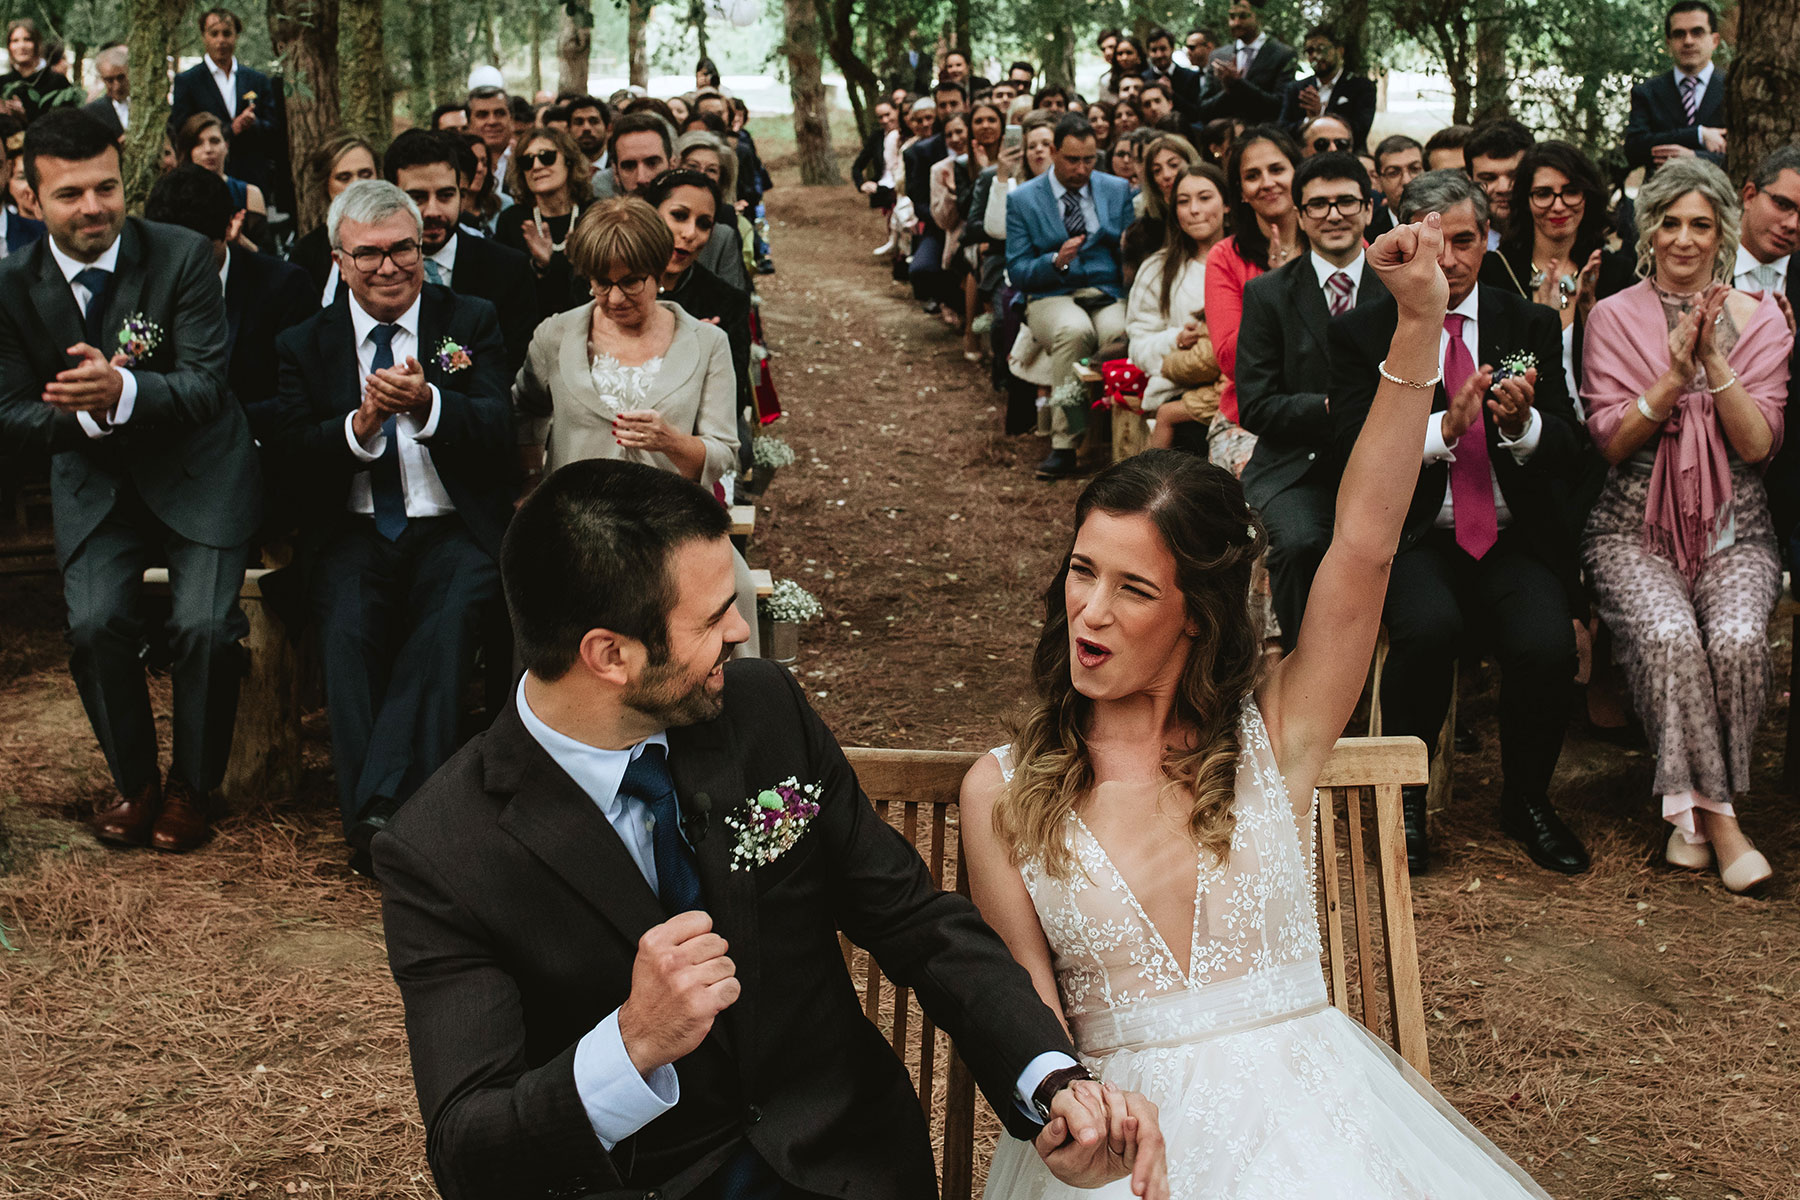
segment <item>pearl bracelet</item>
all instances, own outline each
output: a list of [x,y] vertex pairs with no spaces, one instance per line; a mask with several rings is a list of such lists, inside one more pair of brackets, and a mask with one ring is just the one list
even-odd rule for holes
[[1658,415],[1650,406],[1645,395],[1641,394],[1636,401],[1636,407],[1645,420],[1659,425],[1667,420],[1667,415]]
[[1714,395],[1718,395],[1738,382],[1738,374],[1734,371],[1730,378],[1722,384],[1716,387],[1708,387],[1708,392]]
[[1420,382],[1407,379],[1394,375],[1387,370],[1387,364],[1384,358],[1378,366],[1378,371],[1381,377],[1392,383],[1417,390],[1427,390],[1435,388],[1442,380],[1443,376],[1441,368],[1430,380]]

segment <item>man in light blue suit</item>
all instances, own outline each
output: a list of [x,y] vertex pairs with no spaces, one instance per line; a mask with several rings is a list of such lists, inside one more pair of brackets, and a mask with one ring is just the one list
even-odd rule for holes
[[1041,480],[1076,475],[1076,447],[1085,424],[1086,403],[1075,375],[1076,363],[1124,332],[1125,309],[1119,252],[1122,232],[1133,218],[1130,184],[1114,176],[1094,173],[1098,155],[1095,131],[1083,116],[1071,112],[1055,126],[1053,168],[1023,185],[1008,196],[1006,253],[1009,280],[1025,296],[1025,320],[1035,339],[1050,353],[1054,386],[1049,411],[1052,452],[1036,471]]

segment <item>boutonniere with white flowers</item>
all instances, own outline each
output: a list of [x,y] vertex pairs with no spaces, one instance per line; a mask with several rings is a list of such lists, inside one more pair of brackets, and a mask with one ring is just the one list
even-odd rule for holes
[[819,800],[823,790],[820,783],[799,784],[796,778],[792,778],[763,790],[745,802],[742,812],[726,816],[725,823],[737,836],[730,867],[734,871],[746,871],[775,862],[798,842],[820,810]]
[[1538,364],[1535,354],[1528,351],[1520,351],[1502,358],[1492,377],[1492,383],[1497,384],[1508,378],[1522,377],[1526,372],[1537,368]]
[[125,358],[124,367],[135,367],[155,351],[161,344],[163,332],[160,326],[148,320],[140,313],[134,313],[124,319],[117,340],[117,352]]
[[472,358],[467,348],[450,338],[445,338],[438,348],[436,355],[436,363],[440,370],[447,374],[452,374],[472,366]]

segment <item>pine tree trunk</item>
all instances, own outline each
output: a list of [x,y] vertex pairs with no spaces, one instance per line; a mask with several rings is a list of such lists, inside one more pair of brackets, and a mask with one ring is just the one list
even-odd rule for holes
[[408,111],[412,126],[423,129],[428,125],[433,108],[437,102],[434,97],[437,90],[434,67],[430,54],[430,7],[419,0],[415,0],[408,8],[407,35],[407,48],[410,61],[410,80],[408,92]]
[[954,0],[953,10],[954,14],[954,42],[952,48],[962,51],[968,58],[971,76],[977,73],[973,58],[973,51],[971,0]]
[[1475,62],[1475,109],[1473,117],[1477,121],[1509,116],[1508,75],[1506,58],[1507,26],[1505,0],[1479,0],[1476,11]]
[[178,35],[178,25],[187,10],[182,0],[127,0],[124,13],[127,27],[132,30],[128,66],[133,118],[123,153],[122,166],[128,209],[140,212],[157,178],[161,147],[169,113],[169,52]]
[[[450,28],[453,8],[452,0],[435,0],[429,5],[431,45],[430,53],[432,70],[431,98],[433,107],[455,98],[460,99],[454,81],[457,72],[453,61]],[[426,0],[410,0],[421,9],[426,8]]]
[[339,129],[338,50],[339,0],[269,0],[268,11],[271,39],[289,87],[287,109],[291,167],[297,184],[297,229],[303,234],[321,224],[327,206],[322,190],[313,188],[306,168],[314,151]]
[[793,123],[803,185],[841,185],[843,178],[832,152],[826,90],[822,81],[819,51],[821,36],[817,7],[813,0],[785,0],[785,51],[789,68],[789,81],[793,110]]
[[561,29],[558,42],[558,90],[587,93],[593,20],[590,8],[572,14],[565,5],[561,21]]
[[528,17],[529,57],[530,68],[529,79],[529,87],[535,102],[537,96],[543,89],[541,45],[543,36],[541,0],[535,0]]
[[1793,142],[1800,127],[1800,79],[1792,68],[1795,47],[1800,44],[1800,0],[1743,0],[1738,10],[1738,37],[1728,75],[1727,171],[1740,184],[1771,151]]
[[646,28],[651,6],[648,0],[628,0],[628,43],[629,83],[646,88],[648,84],[648,63],[646,39]]
[[384,43],[383,0],[340,0],[340,102],[343,127],[368,139],[380,153],[392,138],[392,105]]

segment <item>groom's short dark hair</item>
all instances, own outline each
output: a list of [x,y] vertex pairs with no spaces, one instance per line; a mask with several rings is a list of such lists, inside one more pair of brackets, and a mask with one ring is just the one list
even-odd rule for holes
[[501,574],[517,651],[526,669],[544,680],[559,680],[577,661],[581,641],[592,629],[603,628],[644,642],[652,663],[663,662],[668,652],[667,620],[678,599],[669,564],[673,552],[688,540],[725,538],[730,530],[729,514],[710,492],[670,472],[642,464],[613,460],[588,460],[565,465],[540,485],[514,516],[501,548]]

